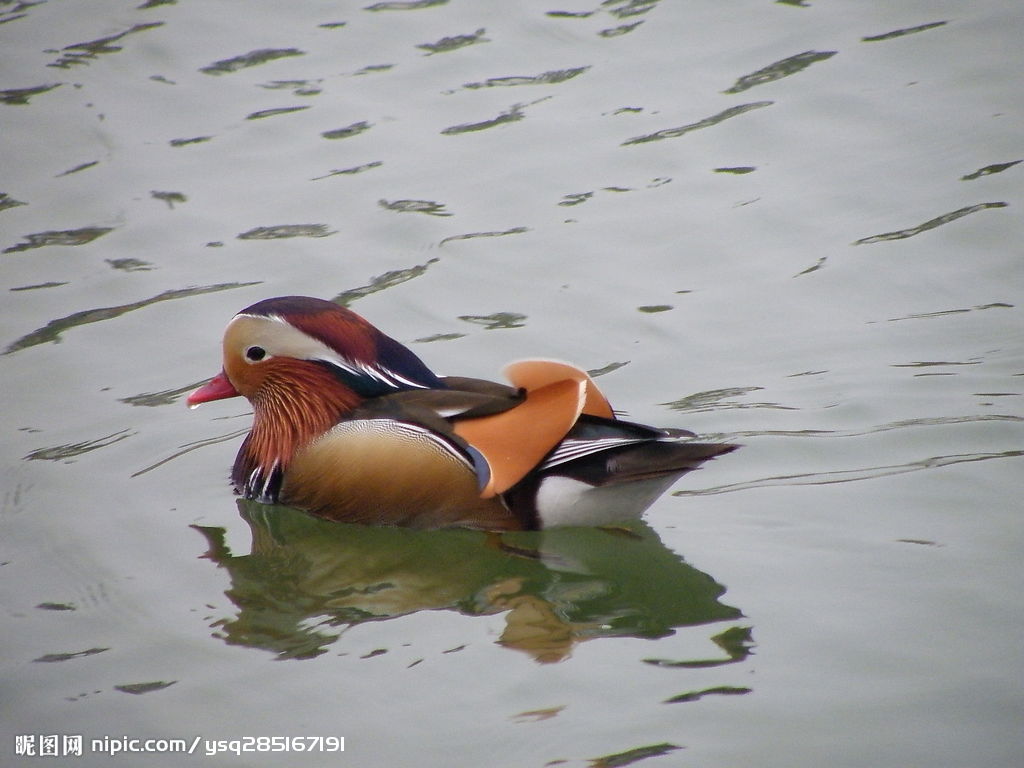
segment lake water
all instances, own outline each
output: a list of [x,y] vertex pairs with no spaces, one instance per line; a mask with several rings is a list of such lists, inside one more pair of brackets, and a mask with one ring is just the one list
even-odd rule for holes
[[[0,427],[1,762],[5,765],[184,765],[211,759],[228,766],[779,766],[1005,767],[1024,764],[1024,569],[1021,565],[1024,455],[1024,89],[1024,6],[1012,0],[878,2],[655,0],[490,3],[465,0],[238,2],[48,0],[0,3]],[[219,370],[219,334],[234,312],[264,297],[294,293],[338,299],[411,347],[439,372],[496,378],[504,362],[531,355],[568,359],[594,372],[615,406],[639,421],[686,428],[745,447],[682,479],[630,530],[561,530],[505,537],[504,547],[477,531],[417,532],[329,525],[290,511],[238,504],[225,477],[250,416],[240,400],[186,411],[182,395]],[[195,755],[110,754],[128,739],[186,740]]]

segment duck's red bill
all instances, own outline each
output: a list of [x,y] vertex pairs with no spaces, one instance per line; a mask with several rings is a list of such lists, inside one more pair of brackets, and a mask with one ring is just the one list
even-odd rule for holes
[[223,371],[205,384],[190,393],[186,400],[186,404],[191,408],[206,402],[238,396],[240,394],[230,382]]

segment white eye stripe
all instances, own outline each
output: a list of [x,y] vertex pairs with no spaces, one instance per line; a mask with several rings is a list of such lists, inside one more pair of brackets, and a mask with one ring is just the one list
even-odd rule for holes
[[233,335],[236,329],[242,334],[238,338],[245,341],[245,347],[239,349],[242,354],[253,346],[258,346],[264,349],[269,356],[286,356],[298,359],[316,359],[321,357],[333,361],[340,359],[337,353],[322,342],[296,328],[278,315],[263,316],[241,313],[234,317],[225,333],[226,338]]

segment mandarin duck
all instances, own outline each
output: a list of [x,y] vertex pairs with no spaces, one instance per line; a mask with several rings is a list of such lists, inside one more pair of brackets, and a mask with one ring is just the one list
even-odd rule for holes
[[389,337],[354,312],[326,300],[291,295],[259,301],[234,316],[223,335],[223,371],[187,396],[188,406],[243,395],[253,406],[253,424],[238,453],[230,476],[237,492],[248,499],[291,506],[335,521],[425,528],[466,527],[500,531],[544,528],[555,525],[606,525],[637,517],[681,475],[738,446],[695,442],[693,432],[655,428],[619,419],[588,373],[568,364],[545,360],[517,361],[504,370],[512,386],[471,378],[435,375],[409,348]]

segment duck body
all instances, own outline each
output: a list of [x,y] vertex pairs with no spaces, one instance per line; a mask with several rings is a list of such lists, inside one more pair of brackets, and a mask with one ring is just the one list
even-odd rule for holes
[[556,525],[603,525],[638,517],[676,478],[736,445],[695,442],[691,432],[650,427],[618,419],[590,376],[571,364],[544,360],[521,361],[505,368],[512,387],[474,378],[436,376],[413,352],[349,310],[327,301],[306,297],[280,297],[256,303],[234,316],[224,334],[222,372],[187,397],[189,406],[242,394],[254,407],[253,427],[239,450],[231,474],[236,491],[247,498],[296,507],[322,517],[345,522],[430,528],[459,526],[492,530],[536,529]]

